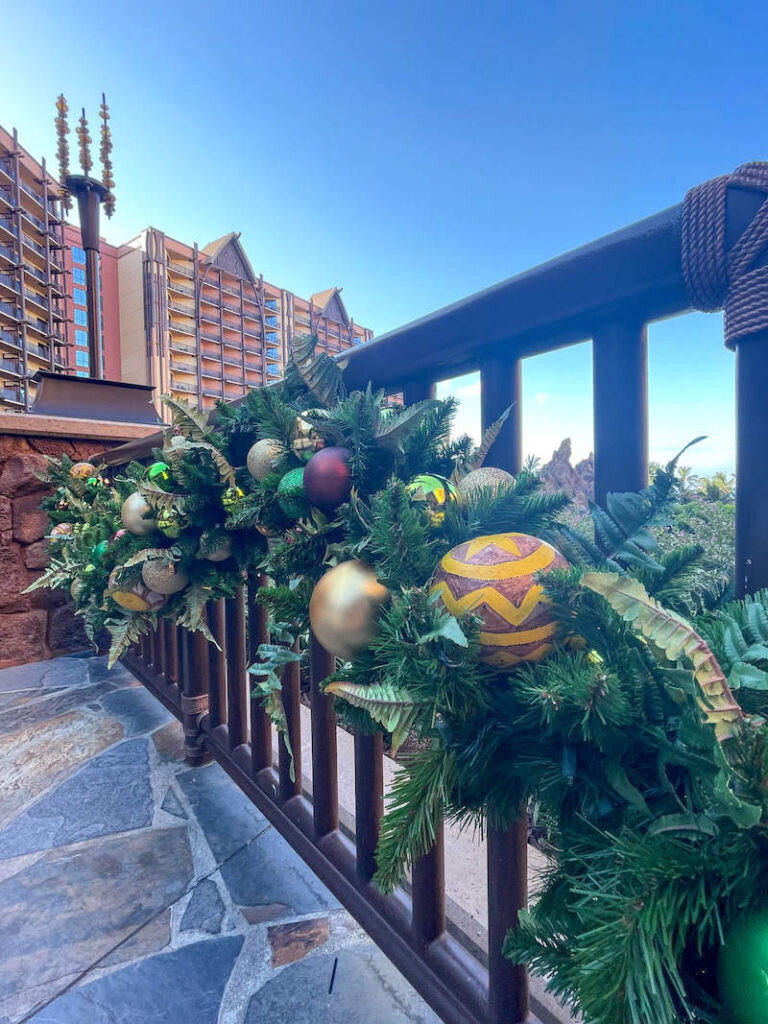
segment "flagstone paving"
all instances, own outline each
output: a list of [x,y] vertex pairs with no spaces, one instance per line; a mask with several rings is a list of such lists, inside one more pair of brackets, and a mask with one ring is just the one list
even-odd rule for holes
[[183,761],[183,734],[171,715],[120,666],[108,672],[104,659],[71,657],[0,670],[0,1024],[220,1024],[365,1022],[369,1024],[439,1024],[437,1018],[265,819],[216,765],[190,769]]

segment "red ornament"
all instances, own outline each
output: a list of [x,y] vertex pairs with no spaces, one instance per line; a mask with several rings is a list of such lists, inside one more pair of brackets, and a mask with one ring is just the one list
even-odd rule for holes
[[317,452],[312,456],[305,467],[303,481],[304,489],[311,504],[323,510],[329,511],[335,509],[349,497],[351,486],[351,474],[349,466],[351,450],[341,447],[328,447]]

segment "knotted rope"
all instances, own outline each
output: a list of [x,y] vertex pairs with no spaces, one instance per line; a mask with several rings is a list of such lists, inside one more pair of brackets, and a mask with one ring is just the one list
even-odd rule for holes
[[757,190],[768,196],[768,162],[753,162],[742,165],[732,173],[701,184],[688,192],[683,203],[682,224],[682,266],[689,298],[694,308],[705,311],[715,311],[723,308],[725,312],[725,342],[733,349],[740,338],[768,328],[768,265],[755,266],[756,261],[768,248],[768,197],[764,201],[755,216],[728,253],[725,248],[727,188],[735,186]]

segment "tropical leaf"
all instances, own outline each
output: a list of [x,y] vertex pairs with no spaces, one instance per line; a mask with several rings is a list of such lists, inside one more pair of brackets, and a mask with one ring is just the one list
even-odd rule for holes
[[484,431],[482,437],[480,446],[473,452],[465,468],[463,475],[469,472],[482,467],[487,456],[492,446],[500,434],[501,430],[509,416],[513,406],[511,405],[502,412],[501,416]]
[[[288,732],[288,724],[282,697],[282,686],[281,677],[286,665],[301,661],[301,655],[290,647],[274,644],[260,644],[257,653],[258,661],[249,667],[248,672],[255,677],[254,693],[260,698],[263,707],[282,737],[290,757],[290,778],[295,781],[294,757]],[[290,634],[285,637],[287,642],[293,643],[293,638]]]
[[147,548],[141,550],[127,559],[117,567],[117,571],[118,575],[125,569],[141,564],[150,559],[157,559],[167,557],[169,553],[169,549],[165,548]]
[[175,509],[181,513],[184,508],[184,503],[189,495],[167,491],[155,484],[147,480],[137,483],[137,490],[146,498],[149,505],[154,509]]
[[209,414],[199,409],[183,398],[163,395],[161,399],[166,406],[170,410],[173,422],[184,434],[197,440],[202,440],[209,432],[208,422]]
[[415,702],[406,689],[388,684],[375,684],[365,685],[336,681],[325,685],[325,692],[345,700],[352,705],[364,710],[388,732],[392,733],[392,751],[393,757],[408,735],[418,716],[421,705]]
[[419,429],[425,414],[437,410],[441,404],[435,399],[425,399],[385,417],[380,417],[375,436],[378,443],[387,447],[397,447],[408,436]]
[[110,648],[108,658],[108,667],[111,668],[119,658],[135,644],[147,633],[155,630],[157,623],[155,615],[132,614],[118,619],[107,619],[105,625],[111,636]]
[[331,406],[339,399],[342,391],[342,373],[338,363],[326,353],[315,351],[318,340],[316,335],[293,337],[291,345],[292,359],[285,371],[285,382],[289,390],[294,390],[300,382],[322,405]]
[[695,676],[701,690],[699,701],[707,721],[715,725],[716,735],[721,742],[736,735],[744,714],[732,693],[721,668],[703,637],[682,617],[664,608],[648,594],[639,581],[612,573],[587,572],[581,578],[581,584],[604,597],[623,619],[642,632],[644,636],[665,652],[668,661],[679,661],[684,657],[692,662]]

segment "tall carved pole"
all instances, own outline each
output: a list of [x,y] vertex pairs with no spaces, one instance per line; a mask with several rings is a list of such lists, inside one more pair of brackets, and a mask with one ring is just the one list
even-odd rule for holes
[[89,371],[91,378],[104,379],[104,368],[101,331],[99,244],[100,232],[99,228],[100,208],[103,202],[108,218],[113,214],[115,203],[113,192],[114,183],[110,153],[112,149],[108,108],[103,93],[100,114],[102,120],[100,153],[102,164],[102,181],[90,175],[93,164],[90,149],[91,139],[84,107],[76,130],[79,146],[82,175],[69,174],[67,136],[69,132],[67,121],[67,104],[63,94],[58,97],[56,127],[59,140],[59,157],[62,201],[66,204],[71,195],[77,199],[83,247],[86,255],[86,282],[88,323]]

